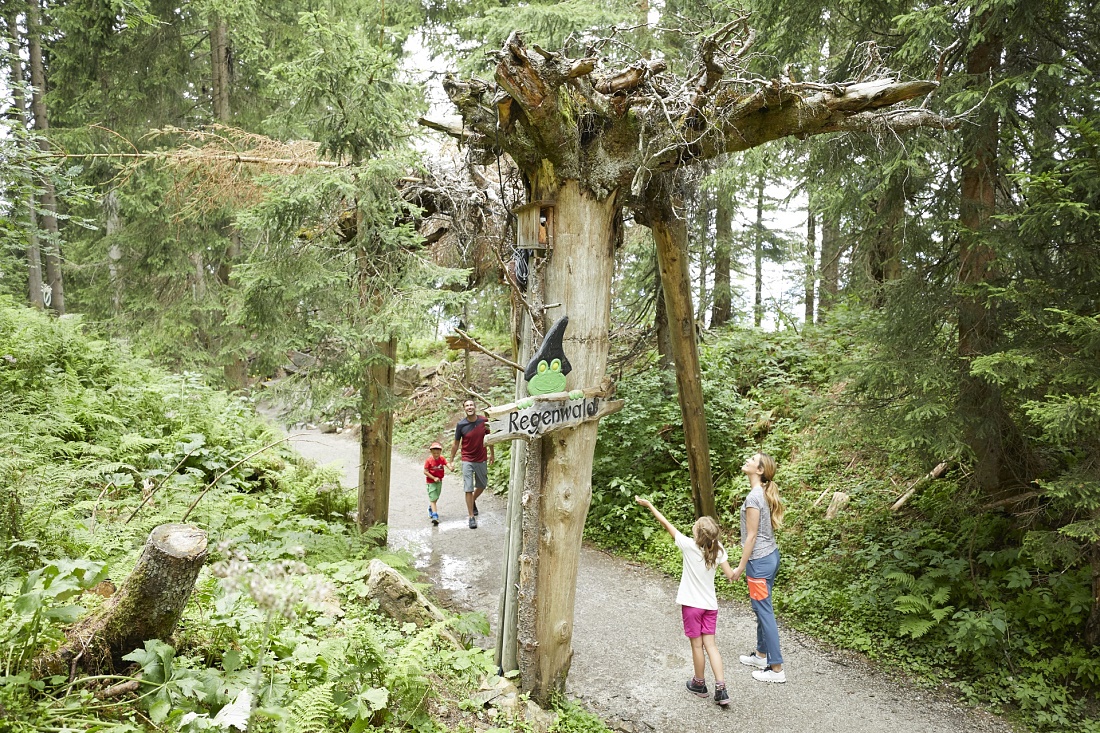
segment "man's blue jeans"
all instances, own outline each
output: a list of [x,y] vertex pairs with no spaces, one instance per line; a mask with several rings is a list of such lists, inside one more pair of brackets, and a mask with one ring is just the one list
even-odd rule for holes
[[769,555],[753,560],[749,560],[746,567],[746,576],[749,588],[750,601],[757,618],[757,641],[756,650],[765,653],[769,664],[783,664],[777,625],[772,604],[772,590],[779,568],[780,552],[776,550]]

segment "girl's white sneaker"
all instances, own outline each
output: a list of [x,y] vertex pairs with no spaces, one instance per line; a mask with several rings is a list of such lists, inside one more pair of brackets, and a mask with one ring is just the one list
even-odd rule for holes
[[759,681],[777,683],[785,683],[786,680],[784,671],[777,671],[770,668],[760,670],[756,670],[752,672],[753,678]]
[[755,667],[759,669],[763,669],[767,668],[768,664],[766,657],[757,656],[755,652],[748,655],[741,655],[739,658],[741,664],[748,666]]

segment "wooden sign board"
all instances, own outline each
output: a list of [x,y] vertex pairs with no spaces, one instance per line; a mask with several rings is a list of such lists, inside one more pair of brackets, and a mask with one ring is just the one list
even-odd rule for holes
[[562,392],[542,395],[506,405],[491,408],[487,413],[489,434],[484,440],[487,445],[515,439],[530,440],[560,430],[574,427],[585,422],[595,421],[621,410],[624,404],[623,400],[604,400],[601,390],[583,390],[577,399],[571,397],[578,393]]

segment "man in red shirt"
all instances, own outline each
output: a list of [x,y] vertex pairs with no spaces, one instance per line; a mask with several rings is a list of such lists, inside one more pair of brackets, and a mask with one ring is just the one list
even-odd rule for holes
[[450,459],[452,463],[461,446],[461,461],[465,495],[469,518],[468,523],[471,529],[477,528],[478,509],[475,501],[483,492],[487,486],[487,465],[493,463],[495,459],[493,446],[485,446],[484,440],[488,432],[487,422],[485,418],[476,414],[476,403],[472,400],[466,400],[463,404],[465,418],[457,423]]

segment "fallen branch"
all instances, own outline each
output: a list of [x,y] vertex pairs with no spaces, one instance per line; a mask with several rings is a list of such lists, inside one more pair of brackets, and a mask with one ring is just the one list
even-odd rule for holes
[[905,505],[921,486],[926,483],[939,478],[946,472],[948,463],[942,462],[926,475],[915,480],[904,494],[889,508],[895,512]]
[[136,692],[140,687],[141,681],[139,672],[137,678],[116,684],[105,689],[96,695],[100,699],[108,699],[120,696],[129,693]]
[[294,437],[298,437],[303,434],[297,434],[293,436],[289,435],[277,441],[273,442],[246,456],[227,468],[212,481],[207,486],[194,501],[182,517],[181,522],[185,522],[193,510],[210,489],[214,487],[223,477],[246,461],[276,445],[287,441]]
[[135,508],[129,517],[125,520],[124,524],[128,524],[138,513],[153,497],[160,488],[165,484],[168,479],[176,473],[183,464],[198,448],[195,448],[185,454],[171,471],[165,475],[157,486],[144,497],[142,502]]
[[998,500],[985,504],[978,509],[981,511],[986,511],[1000,507],[1019,503],[1043,494],[1036,490],[1027,492]]

